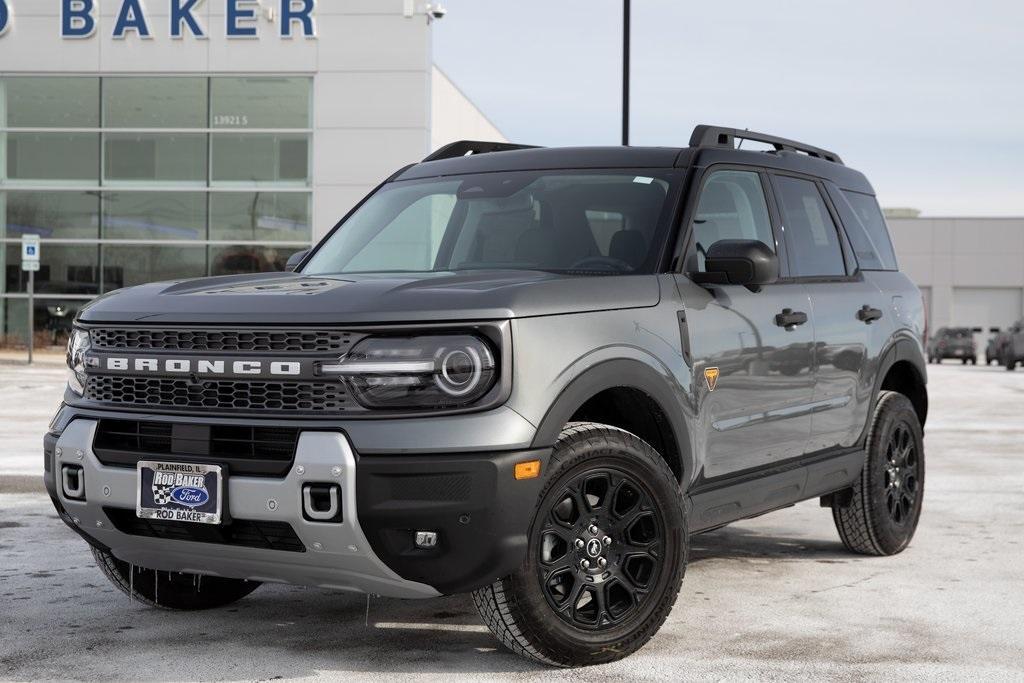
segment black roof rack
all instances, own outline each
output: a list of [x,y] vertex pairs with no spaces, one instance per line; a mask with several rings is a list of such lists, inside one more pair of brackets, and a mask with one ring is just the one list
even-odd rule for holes
[[461,140],[445,145],[423,159],[424,162],[487,153],[535,148],[538,146],[499,142]]
[[694,129],[689,142],[690,147],[722,147],[735,148],[735,139],[761,142],[773,146],[776,151],[786,151],[801,152],[813,157],[843,165],[841,158],[833,152],[792,140],[756,132],[708,125],[698,125]]

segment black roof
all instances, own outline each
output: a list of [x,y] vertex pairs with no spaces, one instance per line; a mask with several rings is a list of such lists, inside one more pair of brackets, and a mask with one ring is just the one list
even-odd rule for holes
[[[838,155],[820,148],[764,134],[710,126],[698,126],[694,131],[689,147],[623,147],[619,146],[543,148],[505,143],[460,141],[441,148],[421,163],[412,165],[396,173],[390,180],[404,180],[465,174],[507,171],[615,168],[684,168],[692,166],[704,167],[716,163],[731,163],[753,165],[797,172],[830,180],[841,188],[873,194],[873,190],[864,175],[844,165]],[[736,139],[748,139],[766,143],[775,148],[769,151],[737,150],[733,145]]]

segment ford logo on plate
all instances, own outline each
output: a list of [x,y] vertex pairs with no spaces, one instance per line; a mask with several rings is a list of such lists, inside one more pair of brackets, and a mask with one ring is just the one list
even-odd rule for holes
[[190,507],[197,507],[206,503],[210,497],[208,492],[204,489],[189,487],[177,487],[172,490],[170,495],[174,502]]

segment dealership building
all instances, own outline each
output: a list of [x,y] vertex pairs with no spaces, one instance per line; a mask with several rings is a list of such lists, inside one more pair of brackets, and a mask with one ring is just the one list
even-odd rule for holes
[[991,327],[1004,328],[1024,317],[1024,218],[944,217],[889,218],[888,222],[896,249],[900,266],[921,288],[929,316],[930,329],[934,331],[942,326],[981,327],[984,331],[975,338],[980,343],[987,339]]
[[[98,294],[152,280],[280,269],[288,256],[315,241],[385,176],[455,138],[505,139],[433,63],[431,41],[433,15],[424,0],[0,0],[0,297],[0,343],[24,339],[27,323],[27,274],[21,269],[21,241],[27,234],[40,236],[42,260],[35,277],[37,334],[58,338],[79,306]],[[901,267],[922,287],[933,326],[1004,327],[1024,315],[1024,218],[889,218]]]
[[37,335],[58,335],[78,307],[98,294],[152,280],[280,269],[288,256],[315,241],[384,177],[443,144],[459,138],[503,139],[500,133],[432,62],[432,18],[424,0],[23,0],[0,0],[0,297],[0,339],[23,339],[27,323],[27,274],[21,270],[22,236],[39,235],[42,261],[35,278]]

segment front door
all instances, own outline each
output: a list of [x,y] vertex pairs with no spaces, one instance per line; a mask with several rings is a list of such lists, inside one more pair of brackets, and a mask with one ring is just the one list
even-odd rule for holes
[[696,285],[685,274],[703,271],[705,251],[716,241],[724,239],[757,239],[778,252],[778,245],[765,194],[767,177],[757,170],[728,167],[705,172],[684,261],[684,273],[676,278],[685,309],[683,322],[693,366],[698,418],[696,442],[703,459],[703,479],[712,479],[770,465],[806,453],[811,426],[811,407],[814,383],[813,362],[814,342],[809,294],[801,283],[783,283],[764,286],[757,293],[738,285]]

